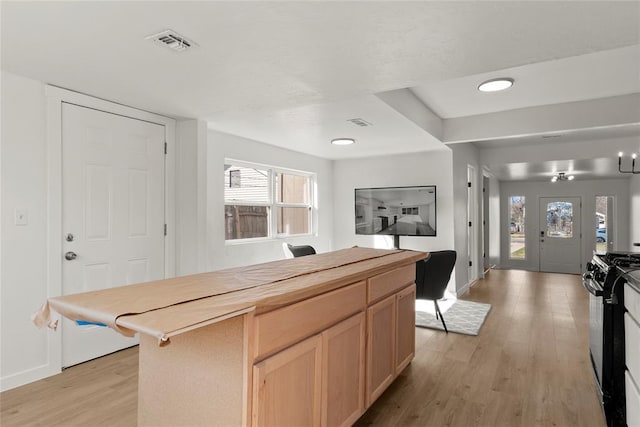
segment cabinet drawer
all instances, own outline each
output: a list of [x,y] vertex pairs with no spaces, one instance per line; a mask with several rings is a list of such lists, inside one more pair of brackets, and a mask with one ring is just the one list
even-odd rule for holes
[[640,324],[640,294],[633,288],[629,285],[625,283],[624,296],[625,301],[625,305],[627,309],[635,320]]
[[369,278],[367,282],[367,302],[371,303],[400,290],[404,288],[415,281],[415,274],[416,268],[414,263],[410,265],[406,266]]
[[640,379],[640,357],[638,356],[640,353],[640,327],[630,315],[629,317],[629,313],[624,313],[625,335],[625,357],[626,365],[634,378]]
[[634,381],[628,371],[625,372],[626,410],[626,424],[630,427],[640,426],[640,391],[637,384]]
[[366,301],[366,291],[365,282],[364,281],[296,303],[286,307],[264,314],[255,317],[255,358],[259,358],[284,348],[333,325],[349,316],[365,309]]

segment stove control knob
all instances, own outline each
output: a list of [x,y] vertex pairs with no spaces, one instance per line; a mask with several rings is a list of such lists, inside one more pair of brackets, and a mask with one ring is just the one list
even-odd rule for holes
[[587,262],[586,267],[588,271],[594,271],[596,268],[596,266],[591,262]]

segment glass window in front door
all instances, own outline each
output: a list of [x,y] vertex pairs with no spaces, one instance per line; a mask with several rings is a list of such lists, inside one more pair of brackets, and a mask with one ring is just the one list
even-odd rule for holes
[[573,238],[573,202],[555,201],[547,204],[546,217],[547,230],[546,233],[547,237],[564,238]]

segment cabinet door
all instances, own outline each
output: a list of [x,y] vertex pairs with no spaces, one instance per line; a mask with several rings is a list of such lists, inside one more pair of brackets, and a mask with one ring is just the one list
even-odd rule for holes
[[395,312],[396,304],[396,296],[395,294],[367,308],[367,373],[366,377],[367,391],[367,407],[376,400],[393,380],[395,372],[395,346],[396,316]]
[[323,358],[322,409],[322,427],[350,426],[357,420],[364,411],[365,359],[365,313],[360,313],[327,330],[322,335]]
[[254,365],[253,372],[253,397],[252,426],[290,427],[309,426],[320,426],[321,394],[321,374],[322,340],[320,335],[316,335],[302,342],[284,350]]
[[415,284],[408,287],[396,294],[396,320],[397,324],[396,337],[396,375],[400,373],[413,359],[415,352]]

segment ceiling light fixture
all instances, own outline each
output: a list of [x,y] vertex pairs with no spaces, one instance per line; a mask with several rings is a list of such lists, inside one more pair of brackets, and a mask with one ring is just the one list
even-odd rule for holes
[[632,159],[631,164],[631,169],[629,170],[623,170],[622,167],[622,161],[623,153],[619,151],[618,158],[618,169],[620,173],[640,174],[640,170],[636,171],[635,169],[636,153],[633,153],[631,156]]
[[514,78],[503,77],[501,78],[497,78],[488,80],[482,83],[478,86],[478,90],[482,92],[492,92],[501,91],[512,87],[514,83]]
[[350,145],[355,143],[355,139],[349,138],[335,138],[337,139],[332,139],[331,142],[334,145]]
[[566,181],[570,181],[574,180],[575,177],[572,175],[568,175],[568,176],[563,172],[561,172],[555,175],[551,178],[551,182]]

